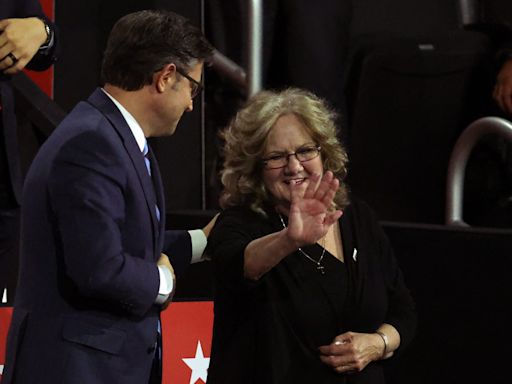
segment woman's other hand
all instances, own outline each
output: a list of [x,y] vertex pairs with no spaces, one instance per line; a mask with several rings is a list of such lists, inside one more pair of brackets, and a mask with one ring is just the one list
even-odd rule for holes
[[379,335],[375,333],[364,333],[346,332],[336,337],[331,344],[319,347],[321,361],[339,373],[359,372],[363,370],[370,362],[381,359],[384,351],[383,341]]

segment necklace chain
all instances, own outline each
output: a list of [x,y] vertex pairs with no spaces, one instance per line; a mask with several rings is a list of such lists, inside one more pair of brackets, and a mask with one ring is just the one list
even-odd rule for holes
[[[321,263],[324,257],[326,249],[325,248],[325,238],[324,236],[322,248],[322,252],[320,258],[317,260],[314,259],[308,254],[299,247],[298,249],[300,253],[306,257],[307,259],[316,264],[316,268],[322,275],[325,274],[325,268]],[[283,228],[286,228],[286,225],[280,213],[278,213]]]

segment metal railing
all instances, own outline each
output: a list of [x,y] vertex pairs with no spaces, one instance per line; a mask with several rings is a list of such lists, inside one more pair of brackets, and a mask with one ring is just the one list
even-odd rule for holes
[[479,4],[480,0],[457,0],[456,3],[457,14],[459,23],[459,26],[463,28],[480,22],[481,17],[480,16],[480,8]]
[[248,79],[247,83],[248,97],[249,97],[261,90],[262,84],[262,53],[263,31],[263,25],[262,0],[249,0],[249,24],[248,44],[249,50],[248,59]]
[[445,221],[446,225],[469,226],[463,220],[462,210],[463,204],[464,181],[466,165],[470,154],[479,139],[488,134],[495,134],[503,137],[512,142],[512,123],[504,119],[497,117],[485,117],[477,120],[470,124],[462,133],[456,142],[450,158],[448,166],[446,194],[446,210]]
[[[215,48],[211,62],[211,67],[222,76],[230,81],[241,90],[245,92],[247,99],[262,89],[262,59],[263,29],[263,19],[262,0],[248,0],[249,4],[248,9],[248,24],[247,59],[248,65],[247,72],[239,65],[216,49]],[[202,182],[201,195],[201,208],[206,209],[206,181],[205,156],[206,138],[204,124],[204,106],[205,104],[203,99],[202,122],[201,134],[202,160],[201,178]]]
[[248,25],[248,39],[247,43],[248,51],[248,65],[247,72],[237,64],[217,50],[214,51],[212,62],[212,67],[218,72],[231,81],[241,89],[245,90],[248,98],[258,92],[262,87],[262,56],[263,34],[263,21],[262,0],[249,0]]

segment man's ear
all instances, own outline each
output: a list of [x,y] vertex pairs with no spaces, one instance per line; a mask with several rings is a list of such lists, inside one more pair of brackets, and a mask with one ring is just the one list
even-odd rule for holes
[[166,65],[159,71],[155,73],[154,78],[155,87],[157,92],[161,93],[165,91],[166,87],[173,86],[177,80],[176,74],[177,76],[176,68],[175,64],[171,63]]

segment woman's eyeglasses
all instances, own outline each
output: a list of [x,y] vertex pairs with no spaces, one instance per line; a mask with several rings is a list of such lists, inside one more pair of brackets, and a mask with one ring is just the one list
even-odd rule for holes
[[262,161],[266,169],[276,169],[285,167],[288,164],[290,156],[295,156],[298,161],[302,163],[313,159],[319,156],[321,148],[320,146],[306,146],[298,149],[292,153],[275,153],[267,157],[262,159]]

